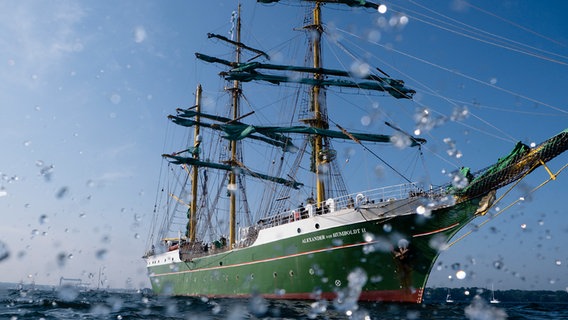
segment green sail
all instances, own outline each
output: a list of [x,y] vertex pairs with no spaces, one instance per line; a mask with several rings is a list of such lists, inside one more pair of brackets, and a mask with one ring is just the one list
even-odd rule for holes
[[495,190],[521,178],[568,149],[568,128],[535,147],[531,148],[519,141],[509,154],[501,158],[493,165],[481,171],[475,175],[465,175],[463,170],[462,174],[468,178],[469,184],[464,188],[454,190],[455,194],[467,198],[472,198],[480,195],[489,190]]
[[183,157],[181,156],[165,154],[161,156],[171,159],[170,163],[178,164],[182,164],[193,165],[201,167],[205,167],[215,169],[229,171],[238,171],[253,177],[277,183],[291,187],[295,189],[299,189],[303,184],[299,182],[271,176],[252,171],[246,168],[239,166],[233,166],[225,164],[201,161],[190,157]]
[[402,98],[411,99],[415,91],[404,86],[404,81],[394,79],[387,77],[380,77],[372,74],[360,78],[367,81],[356,81],[345,79],[320,79],[296,77],[292,77],[285,75],[262,74],[255,69],[263,69],[318,74],[332,76],[354,78],[349,72],[331,69],[296,66],[292,66],[269,64],[264,64],[257,62],[241,63],[237,63],[199,53],[195,53],[197,58],[210,63],[219,63],[233,68],[220,74],[230,81],[236,80],[244,82],[248,82],[256,80],[265,81],[275,84],[286,83],[296,83],[312,85],[346,87],[387,92],[392,96],[398,99]]
[[[371,142],[390,143],[393,136],[378,134],[345,132],[320,128],[301,126],[282,127],[274,126],[257,126],[249,125],[238,122],[227,124],[206,124],[205,126],[221,130],[226,134],[225,138],[232,140],[240,140],[246,138],[250,138],[264,141],[270,144],[290,149],[294,147],[289,138],[283,135],[285,133],[316,134],[332,138],[349,140],[354,138],[358,140]],[[180,117],[171,116],[174,122],[182,125],[189,126],[195,125],[196,121],[184,118],[198,116],[214,120],[224,122],[230,122],[230,119],[226,118],[197,112],[193,110],[180,110]],[[426,142],[423,138],[411,137],[411,146],[417,146]],[[266,138],[254,134],[263,134]]]
[[[182,126],[189,127],[194,126],[198,124],[202,127],[206,127],[221,130],[227,134],[223,137],[229,140],[240,140],[234,137],[234,133],[232,133],[231,129],[228,125],[218,124],[211,124],[202,122],[198,122],[194,120],[186,118],[175,116],[168,117],[175,123]],[[255,140],[262,141],[271,145],[282,148],[283,151],[288,152],[294,152],[298,149],[292,143],[290,138],[282,136],[272,137],[266,137],[252,134],[248,134],[247,137]],[[242,126],[247,126],[243,124]]]

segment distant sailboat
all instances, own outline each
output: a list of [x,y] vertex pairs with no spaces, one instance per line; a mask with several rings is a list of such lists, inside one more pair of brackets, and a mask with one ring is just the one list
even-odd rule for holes
[[501,302],[495,298],[494,289],[494,287],[492,283],[491,298],[490,303],[495,304],[497,304]]
[[448,291],[446,299],[446,303],[453,303],[454,301],[451,297],[450,290],[448,287]]

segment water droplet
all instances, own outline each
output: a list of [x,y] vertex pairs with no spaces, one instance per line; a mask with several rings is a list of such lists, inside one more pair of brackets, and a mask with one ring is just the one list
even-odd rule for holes
[[383,226],[383,230],[388,233],[392,231],[392,226],[390,224],[386,223]]
[[6,245],[1,241],[0,242],[0,262],[1,262],[6,259],[10,256],[10,253]]
[[139,239],[140,237],[141,236],[137,233],[135,233],[134,236],[135,239]]
[[68,188],[66,187],[61,187],[57,193],[56,194],[56,198],[60,199],[64,198],[67,194],[68,192]]
[[307,316],[311,319],[316,319],[318,314],[322,314],[326,312],[328,308],[328,302],[325,300],[319,300],[314,302],[309,306],[311,307],[310,314]]
[[429,241],[429,246],[433,249],[440,251],[446,250],[448,247],[447,243],[447,238],[444,234],[440,234],[433,236]]
[[562,264],[561,260],[556,260],[555,263],[558,267],[559,266]]
[[430,130],[443,124],[446,122],[446,118],[438,116],[438,118],[432,114],[428,108],[424,108],[422,109],[418,109],[413,116],[415,124],[415,130],[419,130],[423,133],[429,132]]
[[465,279],[467,275],[465,271],[461,270],[460,270],[456,272],[456,278],[460,280],[461,280]]
[[527,228],[527,224],[523,223],[522,225],[521,223],[521,229],[525,230]]
[[335,246],[339,246],[343,245],[343,240],[341,239],[334,239],[333,238],[332,243]]
[[400,239],[397,244],[398,246],[398,248],[403,249],[407,249],[409,245],[409,241],[405,239]]
[[136,43],[140,43],[144,42],[147,36],[147,34],[145,28],[141,26],[137,26],[134,30],[134,40]]
[[47,215],[46,214],[42,214],[39,218],[39,222],[40,224],[44,224],[48,222],[49,220]]
[[465,106],[458,106],[453,109],[452,114],[450,117],[450,120],[453,121],[462,121],[468,118],[469,114],[469,109]]
[[375,165],[374,171],[375,175],[380,179],[384,177],[385,173],[384,167],[380,166],[382,165],[377,165],[376,167]]
[[412,141],[409,136],[406,135],[401,133],[397,133],[393,135],[392,135],[390,139],[391,143],[396,147],[400,149],[403,149],[409,147],[412,143]]
[[250,298],[249,305],[249,309],[254,315],[258,317],[262,317],[268,310],[269,306],[267,302],[262,296],[258,295],[254,295]]
[[503,262],[499,260],[496,261],[495,262],[494,260],[493,265],[496,269],[501,270],[503,267]]
[[351,73],[354,77],[363,78],[367,77],[370,73],[371,72],[371,68],[369,64],[365,62],[359,61],[357,61],[352,64],[350,69]]
[[469,182],[467,178],[459,171],[453,173],[451,182],[454,187],[458,189],[462,189],[468,186]]
[[97,251],[96,254],[97,259],[102,260],[106,259],[106,258],[108,251],[105,249],[101,249]]
[[115,93],[113,93],[110,97],[110,101],[114,104],[119,104],[121,101],[121,96],[119,94]]
[[380,4],[378,7],[378,12],[382,14],[386,13],[387,11],[387,6],[383,4]]
[[[51,182],[51,177],[53,173],[54,169],[54,166],[52,165],[48,165],[50,166],[43,166],[40,171],[40,175],[44,177],[45,181],[49,182],[50,180]],[[36,166],[37,164],[39,162],[36,162]],[[41,163],[43,163],[42,161]]]
[[65,265],[67,258],[67,254],[64,252],[60,252],[57,256],[56,258],[58,266],[61,267],[63,267]]
[[68,285],[62,285],[58,290],[57,294],[59,299],[60,299],[66,302],[70,302],[74,300],[78,297],[79,293],[78,289],[74,286]]

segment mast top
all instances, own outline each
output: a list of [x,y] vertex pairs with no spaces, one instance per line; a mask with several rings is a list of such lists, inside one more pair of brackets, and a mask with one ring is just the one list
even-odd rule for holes
[[[378,9],[380,5],[369,1],[363,0],[296,0],[299,1],[313,2],[322,3],[345,4],[352,7],[362,7],[369,8]],[[257,2],[264,3],[273,3],[281,1],[279,0],[257,0]]]

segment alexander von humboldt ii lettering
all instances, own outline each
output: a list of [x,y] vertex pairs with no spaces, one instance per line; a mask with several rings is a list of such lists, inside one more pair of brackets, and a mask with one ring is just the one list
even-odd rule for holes
[[[346,165],[340,161],[333,143],[338,143],[349,152],[357,147],[378,163],[387,163],[376,150],[379,144],[381,152],[421,151],[426,140],[392,124],[384,124],[393,134],[387,135],[361,130],[349,129],[349,119],[333,114],[328,92],[347,95],[346,100],[334,100],[342,109],[350,108],[353,95],[370,95],[385,100],[412,101],[415,91],[378,68],[359,74],[349,70],[324,66],[322,41],[330,32],[322,17],[326,8],[341,9],[346,16],[352,10],[378,15],[381,8],[379,4],[361,0],[289,1],[304,8],[310,8],[302,26],[292,26],[306,35],[307,52],[303,64],[281,64],[268,53],[243,42],[241,38],[241,8],[233,15],[231,36],[208,33],[209,39],[233,51],[231,60],[197,52],[196,58],[216,70],[224,80],[227,108],[212,107],[204,103],[202,87],[197,86],[195,106],[177,109],[169,118],[180,130],[187,130],[189,143],[162,156],[167,166],[162,174],[156,213],[164,217],[163,223],[155,222],[158,231],[152,233],[144,256],[153,290],[158,294],[217,297],[244,297],[255,295],[277,299],[353,299],[373,301],[421,302],[428,277],[441,248],[461,229],[477,216],[484,215],[495,203],[497,190],[523,178],[537,168],[564,152],[568,145],[568,130],[532,147],[519,143],[512,152],[485,169],[475,172],[463,168],[455,173],[453,183],[426,186],[413,182],[391,164],[383,164],[401,177],[402,184],[349,191],[341,171]],[[266,105],[254,105],[255,100],[247,96],[247,92],[274,99],[272,112],[258,114]],[[279,0],[258,0],[278,12]],[[331,41],[351,56],[353,51],[336,39]],[[349,175],[349,181],[365,180]]]

